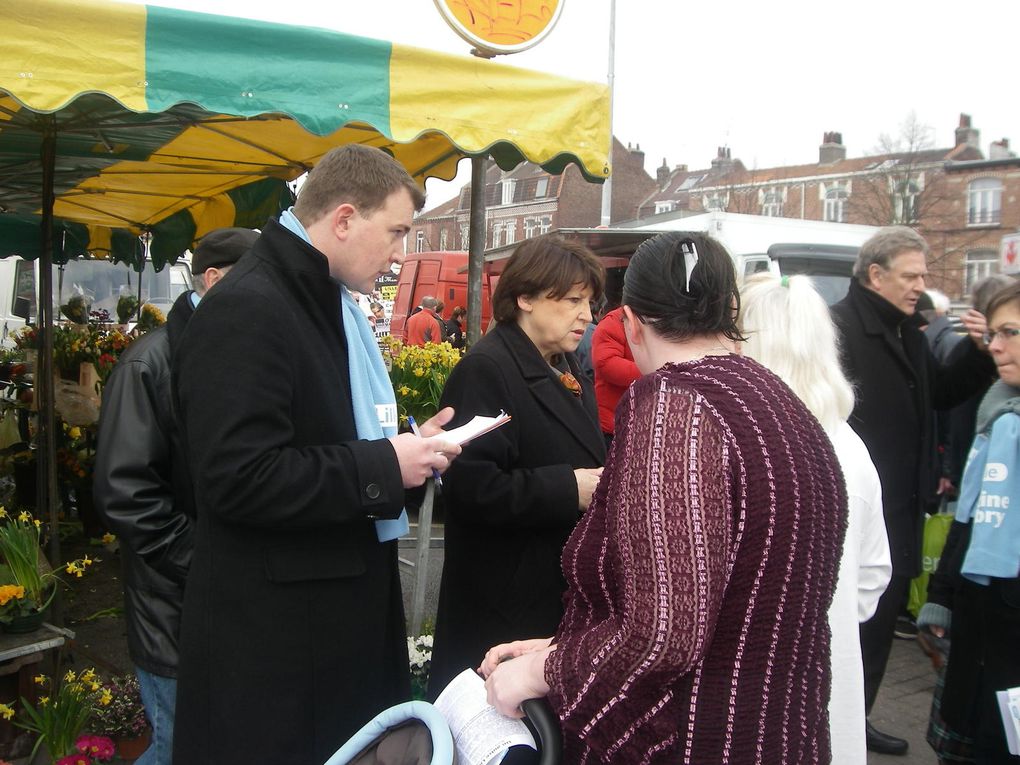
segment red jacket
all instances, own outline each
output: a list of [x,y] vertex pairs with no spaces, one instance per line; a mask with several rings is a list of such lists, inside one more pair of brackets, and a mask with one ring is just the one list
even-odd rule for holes
[[406,344],[422,346],[428,343],[442,343],[441,329],[435,316],[429,309],[423,309],[406,320]]
[[620,398],[634,380],[642,376],[635,363],[625,336],[622,320],[622,308],[617,308],[605,315],[596,327],[592,340],[592,355],[595,374],[595,389],[600,425],[604,433],[613,434],[615,409]]

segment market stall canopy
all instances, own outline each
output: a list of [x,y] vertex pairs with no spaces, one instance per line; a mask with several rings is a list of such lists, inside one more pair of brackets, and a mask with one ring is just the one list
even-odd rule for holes
[[[84,224],[90,251],[118,255],[116,231],[152,232],[152,255],[161,262],[172,261],[205,232],[224,225],[259,225],[289,200],[285,184],[309,170],[331,147],[355,141],[389,150],[422,185],[426,177],[453,178],[460,158],[488,154],[505,170],[527,159],[556,174],[574,162],[589,181],[608,177],[609,95],[606,85],[579,82],[468,57],[453,56],[325,30],[138,5],[78,0],[0,0],[5,42],[0,49],[0,221],[37,215],[41,212],[42,136],[56,134],[54,220]],[[22,235],[7,237],[0,223],[0,254],[36,254]]]

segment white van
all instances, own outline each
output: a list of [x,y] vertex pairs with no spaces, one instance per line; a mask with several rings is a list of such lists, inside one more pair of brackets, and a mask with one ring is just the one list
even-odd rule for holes
[[[128,265],[100,259],[75,259],[63,265],[54,265],[52,275],[54,320],[61,320],[60,306],[66,304],[73,295],[84,295],[93,310],[106,309],[113,322],[117,321],[117,302],[122,295],[129,294],[139,297],[142,304],[150,303],[166,314],[180,294],[192,288],[192,276],[187,262],[179,261],[156,272],[149,260],[140,274]],[[0,258],[0,347],[10,347],[13,342],[9,336],[27,323],[36,323],[38,316],[39,263],[18,257]]]

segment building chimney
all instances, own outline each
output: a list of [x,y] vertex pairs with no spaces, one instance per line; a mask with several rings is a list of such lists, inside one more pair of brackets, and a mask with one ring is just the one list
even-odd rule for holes
[[971,119],[970,115],[960,113],[959,125],[955,131],[956,146],[966,145],[978,149],[979,147],[979,131],[971,126]]
[[825,165],[832,164],[846,159],[846,148],[842,143],[842,135],[838,132],[826,132],[823,136],[823,141],[819,148],[819,165]]
[[1016,158],[1016,154],[1009,149],[1009,141],[1006,137],[998,141],[991,142],[989,149],[989,160],[1008,159]]
[[733,166],[733,162],[731,158],[731,152],[729,147],[717,147],[717,157],[711,161],[711,168],[714,170],[724,171],[729,169]]
[[638,166],[644,168],[645,154],[640,148],[640,144],[635,144],[634,148],[630,148],[628,143],[628,149],[631,156]]
[[670,176],[670,170],[665,157],[664,157],[662,165],[657,168],[656,173],[656,180],[660,187],[664,188]]

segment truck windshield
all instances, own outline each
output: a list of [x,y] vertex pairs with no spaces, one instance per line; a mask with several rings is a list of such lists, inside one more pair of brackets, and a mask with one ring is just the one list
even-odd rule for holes
[[827,304],[831,306],[845,297],[849,289],[854,261],[841,259],[805,257],[778,257],[777,259],[782,275],[802,274],[809,276],[812,282]]
[[55,312],[75,294],[84,294],[91,304],[93,310],[105,309],[112,317],[116,317],[117,302],[122,294],[140,296],[141,303],[151,303],[165,313],[169,310],[177,296],[189,288],[189,281],[182,270],[187,266],[178,265],[166,267],[158,272],[153,269],[151,262],[147,262],[141,274],[124,264],[116,264],[101,260],[74,260],[62,266],[55,266],[53,277]]
[[[141,303],[151,303],[166,314],[178,296],[191,288],[190,270],[185,262],[165,267],[159,273],[153,269],[151,262],[147,262],[141,274],[126,265],[103,260],[90,260],[78,259],[52,268],[54,318],[61,319],[60,306],[66,304],[75,295],[84,295],[91,306],[91,310],[106,310],[115,322],[117,303],[121,295],[130,294],[140,298]],[[37,291],[35,263],[23,261],[18,264],[16,295],[28,299],[33,320],[37,317],[36,295]]]

